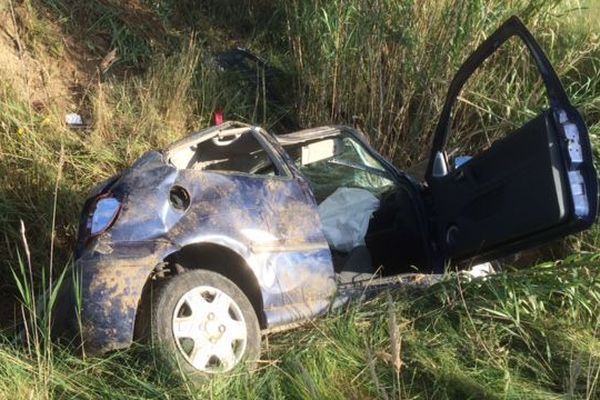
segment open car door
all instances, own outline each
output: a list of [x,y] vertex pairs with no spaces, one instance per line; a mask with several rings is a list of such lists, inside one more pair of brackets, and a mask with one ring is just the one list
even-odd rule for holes
[[[434,235],[433,239],[439,261],[438,268],[451,260],[460,260],[476,256],[481,259],[497,257],[586,229],[594,222],[597,209],[597,183],[587,128],[577,110],[571,105],[561,84],[549,61],[531,34],[518,18],[512,17],[480,45],[461,67],[451,83],[441,116],[437,126],[425,179],[430,190]],[[491,147],[457,168],[449,165],[445,150],[452,123],[452,109],[464,84],[477,68],[505,42],[515,34],[524,42],[543,80],[550,103],[550,108],[507,136],[493,143]]]

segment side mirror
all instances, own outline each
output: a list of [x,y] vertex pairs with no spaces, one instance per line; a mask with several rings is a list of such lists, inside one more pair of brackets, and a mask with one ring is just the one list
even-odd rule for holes
[[447,175],[448,173],[448,167],[445,155],[443,152],[440,151],[436,153],[433,163],[432,174],[433,177],[442,177]]

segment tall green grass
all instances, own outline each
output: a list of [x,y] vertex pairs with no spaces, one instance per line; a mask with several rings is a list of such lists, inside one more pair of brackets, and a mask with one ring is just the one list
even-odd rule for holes
[[[590,125],[598,124],[599,79],[594,79],[600,66],[600,44],[597,31],[578,29],[579,22],[586,12],[578,2],[512,0],[503,2],[475,1],[444,2],[384,1],[372,2],[349,0],[327,1],[294,1],[280,2],[285,15],[289,45],[297,78],[298,112],[306,125],[327,121],[350,123],[352,116],[357,116],[378,147],[400,165],[406,166],[427,156],[432,134],[450,81],[460,65],[482,40],[511,15],[516,14],[522,19],[542,45],[563,81],[572,100],[585,114]],[[542,83],[523,45],[514,41],[502,49],[474,75],[461,95],[457,110],[452,145],[464,152],[475,152],[530,118],[545,104]]]
[[276,334],[263,339],[264,352],[258,370],[252,373],[240,371],[198,387],[176,372],[166,370],[148,348],[136,347],[100,358],[81,358],[69,350],[56,347],[41,360],[33,357],[16,342],[4,338],[0,347],[0,398],[163,398],[167,399],[202,398],[234,398],[239,399],[274,398],[380,399],[384,398],[469,399],[592,399],[600,397],[600,348],[598,341],[600,306],[600,273],[598,256],[573,257],[565,262],[543,264],[530,270],[506,272],[483,279],[470,280],[460,275],[450,275],[442,282],[429,288],[389,292],[365,303],[347,307],[292,332]]
[[[257,373],[218,380],[199,389],[177,374],[162,369],[147,349],[138,348],[101,358],[84,358],[50,343],[47,326],[52,300],[37,294],[57,283],[71,258],[80,207],[90,187],[126,167],[146,149],[161,147],[188,132],[210,125],[212,110],[223,107],[226,117],[275,127],[283,112],[292,114],[306,127],[332,123],[355,123],[364,129],[374,145],[403,168],[425,157],[449,81],[468,54],[510,14],[521,17],[547,52],[575,105],[582,111],[595,143],[600,146],[600,44],[597,1],[457,1],[360,0],[220,1],[127,1],[16,0],[0,5],[0,18],[12,39],[0,36],[0,52],[6,59],[0,70],[0,229],[2,233],[0,283],[6,296],[0,304],[7,331],[0,338],[0,398],[454,398],[599,398],[598,310],[600,295],[597,257],[589,255],[469,283],[455,276],[427,291],[398,293],[346,309],[297,331],[266,338],[262,366]],[[483,66],[461,94],[451,147],[472,154],[545,107],[542,85],[522,46],[512,41]],[[211,57],[217,51],[238,45],[257,51],[284,72],[275,83],[285,95],[285,104],[267,104],[261,86],[243,83],[233,74],[218,72]],[[572,249],[598,252],[598,229],[570,240]],[[91,125],[85,130],[66,129],[63,116],[72,110],[81,113]],[[103,58],[115,47],[119,58],[106,72],[97,68]],[[9,328],[24,319],[29,333],[24,338]],[[56,73],[61,68],[73,73],[73,79]],[[27,229],[24,242],[21,219]]]

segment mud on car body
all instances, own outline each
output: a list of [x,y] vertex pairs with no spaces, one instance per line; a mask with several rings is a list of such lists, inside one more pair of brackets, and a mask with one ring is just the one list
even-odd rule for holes
[[[162,151],[149,151],[120,175],[97,187],[84,206],[76,253],[75,279],[65,287],[59,303],[57,330],[79,332],[87,350],[99,353],[130,346],[133,340],[145,336],[160,344],[186,371],[210,373],[230,370],[244,358],[251,360],[258,358],[261,330],[278,328],[322,314],[332,305],[336,293],[344,297],[356,283],[371,279],[377,269],[383,282],[417,268],[422,272],[442,272],[449,263],[469,259],[491,259],[587,228],[594,222],[597,206],[596,178],[587,130],[578,112],[573,108],[544,53],[520,21],[513,16],[470,56],[452,81],[435,136],[425,178],[419,180],[399,170],[369,146],[362,134],[353,128],[332,125],[274,137],[260,127],[230,121],[192,134]],[[515,34],[525,43],[544,81],[551,108],[460,166],[452,166],[444,150],[450,132],[452,107],[465,81],[498,47]],[[352,225],[355,218],[367,216],[368,230],[348,247],[334,243],[336,220],[333,235],[328,234],[324,216],[325,205]],[[370,211],[350,203],[332,203],[331,199],[350,201],[361,196],[368,200]],[[75,313],[74,303],[81,303],[80,316]]]

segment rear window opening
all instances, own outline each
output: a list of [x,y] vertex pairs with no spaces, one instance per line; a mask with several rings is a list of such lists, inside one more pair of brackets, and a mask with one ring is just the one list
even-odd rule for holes
[[252,128],[235,128],[216,132],[215,134],[204,136],[197,141],[176,146],[168,151],[168,162],[178,169],[189,169],[205,171],[216,171],[267,176],[280,176],[281,174],[268,153],[257,138]]

